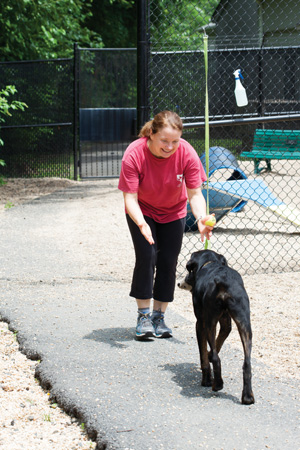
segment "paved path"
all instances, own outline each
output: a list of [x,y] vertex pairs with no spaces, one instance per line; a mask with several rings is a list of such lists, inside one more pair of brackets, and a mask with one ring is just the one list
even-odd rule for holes
[[[299,381],[260,377],[262,361],[253,361],[255,405],[245,406],[240,404],[242,378],[240,354],[226,345],[222,353],[225,388],[218,394],[201,387],[196,343],[192,324],[171,309],[168,318],[175,331],[174,339],[139,342],[134,339],[135,311],[128,299],[128,284],[124,284],[120,273],[101,273],[93,262],[82,258],[77,242],[72,245],[73,228],[80,230],[80,214],[90,193],[87,185],[83,184],[13,209],[0,216],[1,253],[0,258],[0,313],[17,330],[22,350],[30,357],[40,359],[37,374],[45,388],[51,389],[51,395],[67,412],[80,418],[98,444],[97,449],[168,450],[205,448],[230,450],[237,449],[261,450],[266,448],[292,450],[300,450],[299,395]],[[92,231],[94,218],[90,216]]]

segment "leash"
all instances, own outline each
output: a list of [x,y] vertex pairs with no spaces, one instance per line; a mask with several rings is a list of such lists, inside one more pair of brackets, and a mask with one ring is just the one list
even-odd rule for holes
[[[206,206],[206,212],[209,216],[209,113],[208,90],[208,37],[204,28],[203,40],[204,48],[204,54],[205,76],[205,150],[206,172],[207,179],[206,184],[207,195]],[[207,249],[211,249],[211,242],[206,237],[204,248]]]

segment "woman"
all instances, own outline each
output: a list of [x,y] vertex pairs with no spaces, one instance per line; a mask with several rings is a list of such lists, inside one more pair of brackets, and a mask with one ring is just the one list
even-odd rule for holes
[[[210,240],[213,227],[206,226],[205,222],[208,218],[206,214],[206,204],[200,187],[206,179],[206,175],[198,155],[191,145],[181,138],[183,127],[181,119],[176,113],[169,111],[162,111],[142,127],[138,139],[129,145],[124,154],[118,188],[123,191],[127,221],[134,245],[136,260],[132,281],[130,295],[136,299],[138,310],[136,333],[137,338],[155,337],[164,338],[172,336],[172,330],[165,325],[164,316],[168,303],[172,302],[175,288],[177,259],[181,248],[187,211],[187,198],[193,211],[203,243],[205,235]],[[150,316],[150,306],[153,297],[153,312]]]

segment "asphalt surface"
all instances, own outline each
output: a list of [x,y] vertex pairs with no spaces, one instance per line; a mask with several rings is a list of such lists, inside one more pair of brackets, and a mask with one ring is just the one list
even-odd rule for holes
[[[128,299],[129,284],[123,282],[119,273],[101,273],[91,257],[91,262],[82,259],[77,247],[67,238],[74,226],[80,229],[80,215],[74,214],[79,208],[84,211],[84,205],[90,189],[83,183],[81,188],[72,188],[46,196],[27,204],[13,208],[0,216],[0,239],[1,243],[0,264],[0,314],[18,334],[21,350],[31,358],[41,360],[36,374],[45,388],[51,390],[51,397],[67,412],[83,421],[90,435],[97,443],[97,449],[166,450],[207,448],[229,450],[238,449],[260,450],[265,448],[292,450],[300,450],[300,422],[299,381],[260,375],[264,372],[263,360],[253,362],[253,387],[256,403],[250,406],[240,405],[242,387],[242,361],[240,352],[225,345],[221,355],[224,381],[224,390],[217,393],[202,387],[197,347],[193,329],[194,325],[171,309],[168,314],[168,325],[173,326],[174,338],[161,340],[153,339],[147,342],[136,341],[134,337],[136,310]],[[68,219],[72,211],[77,223]],[[62,223],[64,227],[63,237],[61,233]]]

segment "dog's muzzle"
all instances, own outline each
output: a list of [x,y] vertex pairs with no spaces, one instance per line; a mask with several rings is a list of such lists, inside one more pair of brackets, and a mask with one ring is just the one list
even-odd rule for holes
[[192,289],[192,286],[188,284],[185,280],[184,278],[183,280],[182,280],[177,284],[179,288],[189,291],[193,290]]

